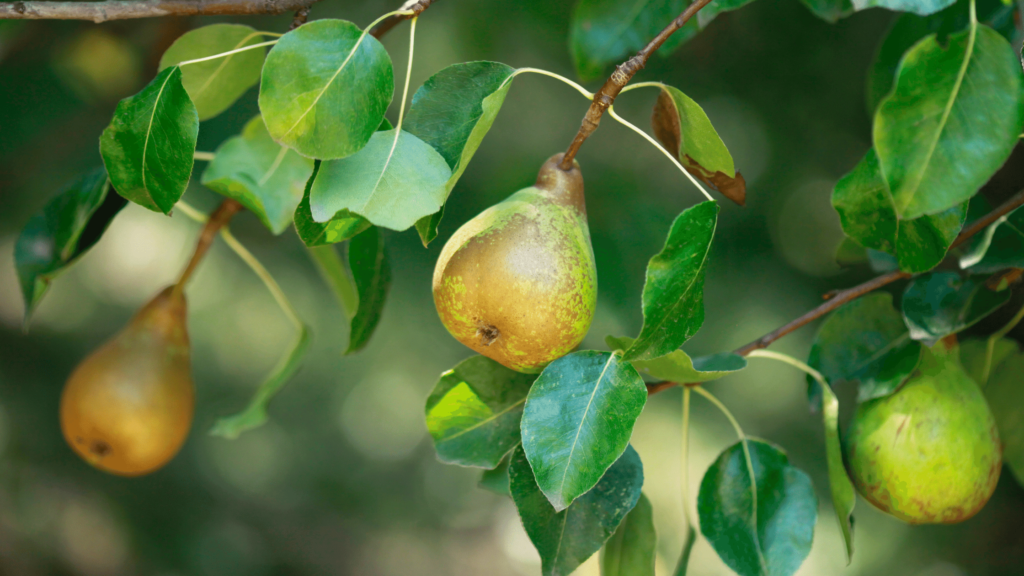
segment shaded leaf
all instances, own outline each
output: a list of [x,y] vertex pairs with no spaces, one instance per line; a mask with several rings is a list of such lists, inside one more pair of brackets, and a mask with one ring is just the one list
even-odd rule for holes
[[315,247],[345,241],[364,231],[372,225],[369,221],[362,217],[345,210],[338,212],[328,221],[322,223],[314,221],[310,206],[310,190],[319,172],[321,161],[317,160],[314,164],[314,169],[305,185],[302,199],[296,209],[294,216],[294,222],[297,234],[307,247]]
[[855,9],[859,11],[874,7],[885,8],[894,11],[915,13],[922,16],[932,14],[941,10],[953,4],[956,0],[852,0]]
[[[259,81],[266,50],[262,48],[256,48],[207,61],[189,64],[182,68],[182,83],[195,106],[200,120],[208,119],[223,112],[251,87]],[[184,61],[199,59],[257,44],[262,41],[262,35],[251,27],[237,24],[212,24],[188,32],[181,36],[164,52],[159,65],[161,70]]]
[[382,232],[376,227],[372,227],[350,239],[348,246],[348,260],[358,291],[358,308],[351,322],[349,343],[345,355],[362,349],[367,343],[379,321],[391,280],[391,270]]
[[595,486],[605,472],[619,457],[627,447],[634,424],[647,399],[647,390],[640,376],[630,364],[622,361],[620,355],[594,351],[581,351],[564,356],[548,365],[537,379],[528,395],[521,423],[523,446],[540,488],[557,511],[563,510],[574,500]]
[[655,570],[657,537],[653,520],[653,510],[650,502],[645,495],[641,493],[639,500],[601,550],[600,563],[602,576],[654,576]]
[[274,142],[267,131],[263,120],[258,116],[248,122],[241,135],[229,139],[218,147],[214,158],[203,172],[201,181],[203,185],[220,194],[238,201],[257,216],[274,234],[281,234],[292,222],[297,206],[302,199],[306,183],[312,176],[314,161],[304,157],[292,150]]
[[[1017,342],[1005,338],[996,342],[995,350],[991,362],[990,375],[986,382],[979,382],[986,399],[996,421],[1003,450],[1003,461],[1010,469],[1019,485],[1024,486],[1024,389],[1021,385],[1021,376],[1024,372],[1024,357]],[[973,378],[977,378],[977,371],[972,371],[969,367],[977,366],[983,362],[986,351],[986,341],[971,340],[963,343],[960,348],[961,362]]]
[[677,349],[699,330],[704,318],[703,297],[704,277],[712,240],[717,225],[718,203],[707,201],[688,209],[678,216],[671,227],[663,249],[649,261],[643,293],[644,323],[640,334],[624,355],[625,360],[650,360],[666,355]]
[[433,439],[438,458],[445,463],[494,469],[513,447],[520,443],[520,424],[527,395],[536,376],[516,372],[484,356],[473,356],[442,375],[427,400],[425,409],[427,428]]
[[805,473],[790,465],[786,453],[765,441],[747,440],[755,482],[753,487],[741,441],[726,449],[710,467],[701,484],[698,499],[698,510],[702,532],[724,562],[741,576],[789,576],[797,570],[810,551],[817,517],[817,499],[810,479]]
[[349,157],[323,163],[310,190],[310,203],[314,221],[325,222],[343,210],[360,215],[376,225],[402,231],[414,225],[421,218],[435,213],[442,205],[446,196],[445,183],[452,174],[445,161],[432,147],[408,132],[394,129],[375,133],[364,149]]
[[[1019,353],[1019,346],[1014,340],[1007,338],[1001,338],[994,343],[991,359],[987,358],[987,340],[971,339],[959,343],[959,351],[961,364],[964,370],[982,389],[986,386],[993,369],[1012,356]],[[988,369],[989,375],[985,375],[985,367],[986,359],[989,363]]]
[[1018,57],[1005,38],[987,26],[979,25],[975,29],[952,35],[946,48],[941,47],[934,35],[921,40],[904,55],[893,91],[880,105],[875,116],[873,137],[881,168],[891,190],[897,214],[906,220],[948,209],[969,199],[1007,159],[1024,128],[1024,78]]
[[[731,353],[722,353],[691,359],[687,353],[682,350],[675,350],[669,354],[653,360],[629,362],[640,372],[658,379],[682,383],[704,382],[717,379],[743,369],[748,365],[744,357]],[[606,344],[613,350],[627,350],[635,340],[631,338],[606,336]]]
[[969,268],[970,272],[982,274],[995,272],[1008,268],[1024,268],[1024,210],[1018,209],[994,221],[983,233],[974,236],[961,254],[959,260],[961,267]]
[[821,411],[823,422],[830,492],[833,506],[844,542],[847,566],[852,561],[853,549],[853,513],[856,502],[856,494],[854,486],[848,475],[844,465],[839,426],[839,402],[827,381],[823,387],[820,383],[815,382],[818,386],[818,395],[821,399]]
[[182,71],[176,66],[164,70],[138,94],[121,100],[116,108],[110,125],[104,130],[100,139],[100,152],[112,185],[119,195],[146,208],[168,214],[184,193],[190,179],[199,125],[197,112],[181,82]]
[[379,126],[392,99],[394,88],[392,64],[389,55],[380,42],[350,22],[332,19],[322,19],[307,23],[285,34],[270,51],[263,66],[259,98],[259,106],[270,134],[275,140],[295,149],[304,156],[321,159],[335,159],[350,156],[364,147]]
[[870,261],[869,257],[866,249],[862,246],[847,236],[845,236],[838,247],[837,246],[835,257],[837,264],[844,267],[852,266]]
[[754,0],[712,0],[705,8],[698,12],[696,18],[701,28],[706,27],[718,14],[739,9],[753,1]]
[[444,205],[438,211],[431,215],[423,217],[416,221],[415,227],[425,248],[437,237],[439,224],[443,217],[444,213]]
[[686,535],[680,555],[673,573],[674,576],[685,576],[688,572],[688,568],[690,556],[697,537],[697,530],[692,526],[687,526],[686,531]]
[[115,194],[109,194],[110,185],[105,171],[99,168],[74,180],[46,204],[42,210],[31,217],[17,238],[14,248],[15,265],[24,299],[26,324],[54,279],[98,241],[112,220],[126,204],[126,200]]
[[822,19],[830,23],[835,23],[840,19],[846,17],[854,12],[854,7],[851,0],[801,0],[801,2],[817,16]]
[[329,245],[308,247],[308,253],[316,265],[322,277],[337,299],[347,319],[351,322],[358,311],[359,299],[358,289],[346,263],[342,259],[335,248]]
[[[808,365],[817,370],[833,385],[849,382],[858,382],[858,401],[862,402],[891,394],[907,380],[917,367],[921,357],[921,344],[911,338],[900,314],[893,307],[891,294],[877,291],[845,304],[829,315],[817,333],[809,354]],[[817,383],[808,375],[807,382],[812,388],[812,402],[817,402]]]
[[503,458],[497,467],[491,470],[484,470],[481,475],[478,486],[483,489],[499,495],[507,496],[511,497],[509,474],[510,461],[512,454],[510,453]]
[[745,179],[735,170],[733,158],[701,107],[678,89],[662,84],[662,90],[652,112],[652,127],[655,135],[665,148],[674,154],[689,172],[739,205],[745,205],[746,188]]
[[1010,296],[1009,291],[996,292],[985,286],[985,279],[973,276],[962,279],[958,274],[951,272],[938,272],[917,277],[907,287],[902,298],[902,312],[912,338],[930,342],[958,332],[974,324],[1006,303]]
[[509,472],[511,493],[526,532],[541,557],[543,576],[567,576],[603,546],[639,499],[643,482],[643,468],[639,456],[630,445],[621,456],[608,470],[593,489],[582,496],[562,511],[555,510],[538,487],[529,463],[521,446],[513,452]]

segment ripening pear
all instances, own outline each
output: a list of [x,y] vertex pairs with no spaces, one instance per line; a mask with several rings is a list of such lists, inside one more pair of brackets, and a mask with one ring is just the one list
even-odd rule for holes
[[517,371],[537,374],[551,361],[573,350],[587,333],[594,313],[597,291],[596,270],[587,221],[582,176],[577,162],[568,172],[558,168],[563,155],[559,154],[549,159],[541,168],[534,186],[518,191],[502,202],[487,209],[461,227],[445,245],[436,265],[433,280],[434,302],[443,324],[454,337],[473,350]]
[[111,473],[126,476],[143,475],[162,467],[178,452],[187,437],[194,411],[194,392],[190,369],[190,350],[186,327],[186,302],[180,291],[168,287],[142,308],[125,328],[79,364],[66,383],[61,399],[60,416],[64,437],[73,450],[91,465]]
[[925,349],[921,369],[894,394],[862,404],[857,409],[847,437],[847,450],[854,483],[864,497],[883,511],[912,524],[940,523],[951,524],[968,519],[980,510],[992,495],[1000,475],[1002,452],[995,420],[979,387],[962,369],[955,349],[946,352],[942,341],[930,351]]

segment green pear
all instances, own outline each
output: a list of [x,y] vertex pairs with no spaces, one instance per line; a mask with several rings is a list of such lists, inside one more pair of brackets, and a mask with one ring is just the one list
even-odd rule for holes
[[569,172],[559,168],[560,154],[549,159],[541,168],[534,186],[518,191],[502,202],[487,209],[461,227],[445,245],[436,265],[433,280],[434,302],[443,324],[454,337],[473,350],[517,371],[537,374],[550,362],[573,350],[588,332],[596,305],[597,285],[596,270],[587,221],[582,178],[577,162]]
[[912,524],[955,523],[968,519],[983,507],[993,493],[1000,474],[1002,455],[996,423],[982,392],[960,366],[955,346],[950,350],[941,342],[931,349],[925,349],[920,369],[894,394],[859,405],[847,434],[848,459],[854,483],[861,495],[881,510]]

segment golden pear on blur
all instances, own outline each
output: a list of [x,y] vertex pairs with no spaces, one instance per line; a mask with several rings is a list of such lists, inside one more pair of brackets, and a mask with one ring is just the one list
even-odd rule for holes
[[436,307],[443,324],[454,337],[473,350],[517,371],[537,374],[549,363],[573,350],[588,332],[596,305],[597,275],[587,222],[582,176],[576,162],[568,172],[558,167],[563,155],[559,154],[549,159],[541,168],[534,186],[518,191],[502,202],[487,209],[461,227],[446,243],[438,260],[433,277],[433,294]]
[[176,455],[187,437],[194,411],[194,392],[190,366],[190,351],[186,325],[186,302],[181,292],[169,287],[142,308],[123,330],[79,364],[68,380],[62,394],[60,411],[61,427],[66,441],[77,454],[93,466],[111,473],[126,476],[144,475],[162,467]]

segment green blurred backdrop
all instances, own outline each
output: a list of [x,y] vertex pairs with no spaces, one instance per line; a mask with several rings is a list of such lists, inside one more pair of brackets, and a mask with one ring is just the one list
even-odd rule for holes
[[[180,215],[169,218],[129,205],[90,254],[56,282],[27,335],[21,332],[22,305],[12,261],[12,244],[21,227],[68,179],[100,163],[97,141],[118,100],[137,91],[152,77],[162,51],[185,30],[225,19],[191,18],[90,24],[69,22],[0,23],[0,575],[109,574],[197,575],[348,574],[375,576],[539,574],[539,562],[509,500],[475,488],[478,473],[437,463],[423,422],[422,405],[438,374],[471,354],[444,331],[431,304],[430,279],[439,248],[460,223],[532,181],[541,162],[568,145],[588,104],[575,91],[549,78],[529,75],[517,80],[497,121],[451,198],[437,241],[425,250],[414,232],[388,234],[395,279],[380,327],[364,353],[343,358],[347,323],[291,230],[275,239],[250,214],[237,218],[233,230],[268,266],[314,329],[315,345],[307,364],[271,405],[271,423],[232,442],[206,434],[217,417],[236,412],[292,340],[291,327],[253,273],[222,245],[217,245],[188,290],[198,404],[192,434],[181,454],[164,469],[140,479],[120,479],[90,469],[64,445],[56,418],[60,389],[75,364],[127,321],[134,309],[174,279],[191,251],[198,226]],[[863,281],[873,273],[864,267],[842,270],[832,260],[842,234],[829,202],[831,187],[870,146],[870,122],[865,103],[865,72],[894,15],[875,9],[829,26],[794,0],[762,0],[722,16],[670,58],[654,58],[637,80],[661,80],[679,87],[704,106],[749,183],[747,208],[724,204],[705,289],[706,322],[686,349],[695,355],[732,349],[815,306],[824,292]],[[790,368],[754,359],[750,370],[710,386],[733,410],[749,433],[780,443],[815,482],[821,504],[814,549],[798,574],[942,576],[1024,574],[1024,490],[1005,472],[992,501],[977,517],[958,526],[911,528],[858,502],[855,561],[847,569],[828,495],[820,416],[808,413],[803,376]],[[647,259],[659,250],[673,217],[701,197],[659,152],[608,118],[580,152],[600,286],[597,316],[583,348],[602,348],[605,334],[635,334],[641,325],[640,296]],[[420,19],[412,89],[445,65],[484,58],[574,76],[566,40],[572,3],[561,0],[441,0]],[[659,532],[659,574],[669,574],[681,545],[678,389],[653,396],[634,431]],[[690,470],[691,505],[704,469],[733,438],[722,416],[696,398]],[[235,107],[201,126],[199,150],[212,150],[258,112],[253,89]],[[382,0],[326,0],[313,8],[313,18],[340,17],[365,25],[397,4]],[[656,91],[639,89],[616,102],[618,112],[646,128]],[[1024,183],[1019,152],[984,193],[997,202]],[[692,563],[696,575],[730,574],[706,542],[698,542]],[[405,24],[384,39],[402,82],[409,34]],[[815,330],[810,326],[776,344],[778,349],[804,358]],[[233,19],[266,30],[284,31],[291,16]],[[219,199],[195,183],[185,199],[208,211]],[[1013,314],[1009,306],[974,330],[990,331]],[[597,574],[593,559],[578,573]]]

